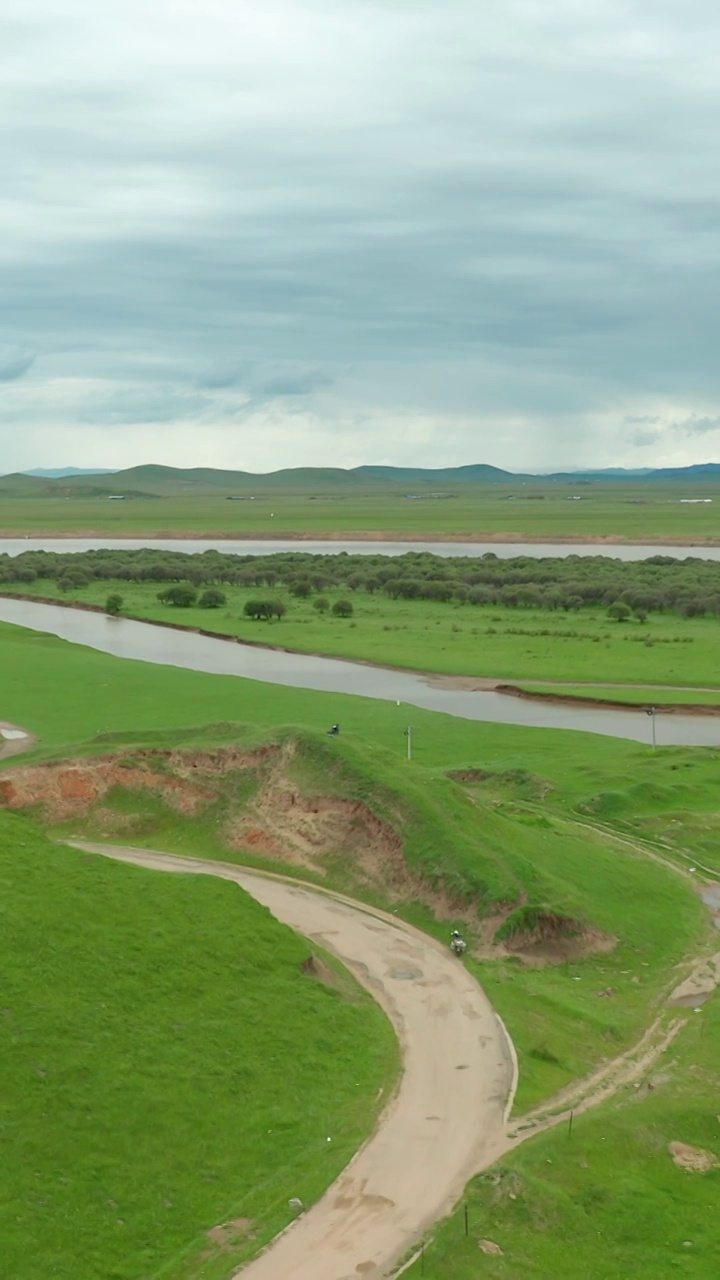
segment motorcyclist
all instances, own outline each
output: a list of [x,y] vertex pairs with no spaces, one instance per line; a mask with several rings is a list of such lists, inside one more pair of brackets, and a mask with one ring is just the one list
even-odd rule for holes
[[466,944],[459,930],[456,929],[452,931],[451,938],[451,948],[455,951],[460,950],[464,950]]

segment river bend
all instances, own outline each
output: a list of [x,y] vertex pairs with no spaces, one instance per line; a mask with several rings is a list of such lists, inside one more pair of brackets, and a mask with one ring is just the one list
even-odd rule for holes
[[[0,621],[55,635],[65,640],[123,658],[218,674],[234,676],[285,686],[392,701],[465,719],[539,728],[583,731],[650,743],[650,721],[642,709],[627,712],[521,700],[491,691],[471,691],[434,687],[426,677],[407,672],[317,656],[263,648],[122,618],[112,619],[98,613],[10,598],[0,598]],[[656,718],[657,745],[720,746],[720,718],[658,714]]]

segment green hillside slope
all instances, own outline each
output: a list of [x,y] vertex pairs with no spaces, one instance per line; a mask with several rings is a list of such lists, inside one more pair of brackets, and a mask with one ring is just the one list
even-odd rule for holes
[[[59,1280],[142,1280],[160,1273],[169,1280],[224,1276],[288,1222],[287,1197],[300,1194],[309,1204],[337,1174],[372,1127],[379,1092],[395,1072],[396,1048],[391,1028],[375,1004],[346,976],[333,988],[302,970],[311,948],[236,887],[207,877],[164,877],[53,845],[25,818],[0,812],[0,878],[2,885],[3,1086],[0,1095],[0,1230],[3,1277],[25,1280],[51,1275]],[[218,1243],[208,1232],[231,1219],[237,1228]]]

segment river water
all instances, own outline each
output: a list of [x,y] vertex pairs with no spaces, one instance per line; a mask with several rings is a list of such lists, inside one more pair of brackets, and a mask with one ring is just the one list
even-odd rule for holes
[[[527,701],[488,691],[473,692],[435,687],[422,676],[339,660],[271,650],[134,621],[52,605],[0,597],[0,620],[43,632],[120,657],[217,674],[236,676],[286,686],[393,701],[470,720],[545,728],[586,731],[651,744],[651,720],[642,710],[623,712]],[[657,745],[720,746],[720,716],[698,717],[657,713],[656,726]]]
[[145,547],[196,554],[213,549],[236,555],[263,555],[296,551],[305,553],[330,555],[342,552],[354,555],[381,555],[396,556],[414,552],[426,552],[445,557],[478,557],[491,553],[502,559],[523,556],[535,558],[602,555],[626,561],[636,561],[659,555],[671,556],[678,559],[693,557],[720,560],[720,547],[691,547],[639,545],[528,543],[482,543],[338,541],[274,540],[141,539],[110,539],[99,537],[56,539],[40,538],[0,539],[0,553],[14,556],[29,550],[41,550],[65,553],[84,552],[93,549],[131,550]]

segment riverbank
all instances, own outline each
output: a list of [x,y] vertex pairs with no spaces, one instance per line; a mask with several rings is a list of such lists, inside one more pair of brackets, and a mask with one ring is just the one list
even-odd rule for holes
[[[656,685],[626,685],[627,690],[643,690],[647,696],[641,700],[592,694],[566,693],[554,687],[546,690],[521,685],[500,676],[490,677],[444,674],[408,665],[381,663],[353,656],[352,665],[384,673],[401,672],[418,678],[434,689],[475,693],[493,693],[523,700],[604,710],[643,711],[670,692],[694,692],[688,686]],[[128,621],[225,642],[267,652],[274,652],[331,662],[345,660],[337,655],[321,650],[300,649],[267,641],[249,639],[220,631],[124,611],[122,617]],[[22,592],[0,592],[0,598],[20,600],[43,605],[51,604],[59,608],[108,616],[105,607],[88,601],[68,600]],[[718,705],[709,702],[662,702],[662,714],[720,715],[720,689],[702,688],[697,693],[718,693]],[[608,683],[606,687],[610,690],[621,687]]]
[[[414,730],[422,723],[418,711],[441,712],[457,719],[522,727],[528,730],[575,730],[645,743],[648,734],[647,719],[634,704],[619,710],[606,706],[574,706],[566,702],[508,697],[496,691],[501,681],[482,681],[468,677],[437,677],[359,662],[344,661],[244,643],[227,636],[206,636],[178,624],[159,625],[144,621],[108,618],[99,607],[90,610],[0,596],[0,620],[38,633],[49,633],[84,647],[86,665],[90,650],[149,663],[235,677],[262,682],[264,703],[272,696],[282,699],[284,720],[293,723],[291,689],[312,690],[319,719],[359,728],[359,699],[368,698],[372,707],[391,702],[397,734],[406,736],[410,707]],[[687,714],[662,717],[661,745],[717,747],[720,743],[719,717]],[[99,723],[107,725],[102,694]],[[9,704],[5,714],[13,718]]]
[[573,546],[626,547],[648,546],[690,548],[720,548],[720,537],[679,536],[675,535],[631,537],[612,534],[561,534],[514,531],[475,531],[455,532],[430,530],[406,532],[394,530],[346,530],[338,531],[264,529],[252,530],[141,529],[119,530],[113,527],[79,527],[71,530],[40,528],[22,531],[0,528],[0,540],[69,540],[98,538],[134,542],[141,540],[153,541],[270,542],[321,542],[336,543],[359,542],[371,544],[389,542],[411,546],[420,543],[436,543],[445,545],[468,544]]
[[512,684],[498,683],[492,686],[496,693],[528,701],[589,708],[641,712],[648,713],[652,707],[664,715],[679,714],[701,716],[720,716],[720,703],[666,702],[662,700],[662,695],[673,690],[666,687],[643,690],[647,698],[640,702],[611,696],[603,697],[589,694],[565,693],[555,690],[528,689]]

